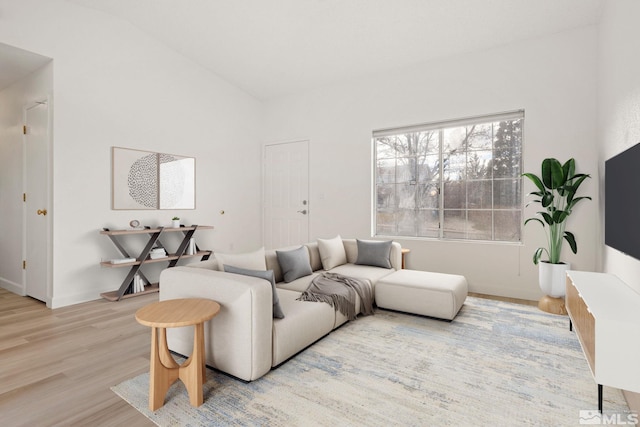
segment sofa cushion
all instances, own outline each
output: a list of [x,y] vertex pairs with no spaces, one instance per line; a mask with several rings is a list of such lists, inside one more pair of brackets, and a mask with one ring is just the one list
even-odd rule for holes
[[275,282],[277,283],[283,280],[283,276],[282,271],[277,259],[276,250],[272,249],[265,250],[265,254],[266,270],[273,270]]
[[392,243],[392,241],[379,241],[363,240],[357,239],[357,245],[358,253],[356,263],[354,264],[363,265],[375,266],[388,269],[391,268],[390,259],[390,254]]
[[357,246],[356,239],[343,239],[343,246],[344,246],[347,260],[347,264],[348,263],[354,264],[357,259]]
[[288,283],[305,276],[312,274],[312,270],[309,257],[308,250],[305,246],[300,246],[299,248],[292,250],[284,251],[276,250],[278,261],[282,270],[284,281]]
[[291,282],[280,282],[276,284],[278,289],[284,289],[291,290],[299,292],[304,292],[309,286],[312,280],[320,274],[315,272],[310,275],[299,278]]
[[217,266],[220,271],[225,271],[223,266],[228,265],[240,268],[266,271],[265,252],[264,247],[263,247],[255,251],[247,253],[235,254],[230,254],[215,252],[214,256],[217,261]]
[[326,335],[332,330],[335,323],[335,311],[329,304],[317,302],[298,301],[299,292],[282,289],[278,289],[283,307],[287,314],[286,319],[273,319],[272,344],[272,366],[276,366]]
[[350,277],[353,277],[368,280],[371,284],[373,289],[378,280],[396,271],[395,269],[386,269],[378,267],[359,265],[349,263],[336,267],[331,270],[331,273],[335,273]]
[[271,270],[261,271],[263,270],[255,270],[240,268],[229,265],[224,265],[224,271],[226,272],[248,276],[256,277],[264,279],[270,282],[272,287],[272,291],[273,297],[272,296],[273,308],[273,318],[284,318],[285,316],[281,307],[279,300],[278,294],[276,288],[273,271]]
[[[265,249],[265,255],[266,269],[274,271],[274,276],[276,283],[284,281],[284,277],[282,269],[278,260],[276,249]],[[278,248],[279,251],[287,251],[296,249],[300,247],[300,245],[294,245],[292,246]]]
[[375,290],[375,297],[378,307],[401,311],[450,320],[454,318],[464,303],[468,292],[468,285],[465,276],[403,269],[391,274],[379,280]]
[[322,265],[325,270],[329,270],[335,267],[345,264],[347,259],[345,250],[342,239],[339,235],[331,239],[323,239],[319,238],[317,239],[319,252],[321,257]]
[[319,270],[323,268],[321,259],[317,242],[311,242],[305,244],[309,252],[310,259],[310,263],[313,271]]

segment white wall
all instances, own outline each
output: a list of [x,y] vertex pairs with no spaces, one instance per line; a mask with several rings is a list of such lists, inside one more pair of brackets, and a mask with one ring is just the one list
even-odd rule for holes
[[[237,250],[252,249],[260,245],[261,228],[260,203],[260,144],[262,124],[262,103],[145,35],[127,23],[102,13],[63,1],[0,0],[1,11],[0,40],[4,43],[53,58],[54,93],[53,190],[53,308],[97,298],[100,292],[112,290],[118,286],[126,273],[123,269],[104,269],[99,267],[99,260],[117,257],[118,253],[107,238],[97,233],[102,227],[123,228],[134,218],[146,225],[166,225],[176,213],[187,223],[215,225],[215,232],[202,232],[197,240],[201,247],[217,250]],[[197,179],[196,209],[184,211],[112,211],[110,204],[110,146],[134,148],[196,157]],[[10,217],[11,226],[22,227],[21,218]],[[17,278],[15,271],[5,272],[3,267],[2,276]]]
[[[604,188],[604,161],[640,142],[640,57],[629,52],[637,52],[640,33],[636,18],[640,15],[640,3],[636,1],[622,0],[614,2],[605,2],[603,13],[599,42],[599,92],[598,105],[599,131],[598,135],[599,165],[601,173],[600,186],[602,192]],[[640,261],[623,254],[617,250],[604,246],[603,232],[601,231],[601,246],[603,247],[603,271],[614,273],[640,292]],[[604,218],[604,198],[600,204],[601,218]],[[638,189],[629,189],[633,194]],[[605,223],[601,221],[601,230]]]
[[[579,171],[592,174],[595,178],[583,186],[583,191],[596,199],[577,208],[567,228],[577,235],[579,255],[573,255],[567,246],[563,256],[576,269],[593,270],[596,263],[597,221],[597,157],[595,148],[596,118],[596,28],[590,27],[541,39],[429,62],[403,71],[339,84],[268,102],[266,113],[266,142],[302,139],[311,140],[311,181],[310,216],[312,237],[330,237],[339,233],[345,237],[368,237],[371,232],[372,178],[371,131],[377,129],[501,112],[525,108],[524,166],[526,171],[539,171],[540,162],[546,157],[576,158]],[[471,291],[513,297],[536,299],[541,295],[537,282],[537,270],[531,260],[535,248],[543,244],[543,233],[532,224],[524,232],[524,246],[396,239],[412,250],[408,257],[408,268],[463,274],[467,277]],[[532,186],[526,183],[525,192],[532,191]],[[536,211],[527,209],[526,215],[530,216]]]
[[53,92],[53,65],[50,61],[48,64],[0,92],[0,219],[0,233],[2,237],[0,241],[0,286],[20,294],[24,294],[24,289],[22,264],[23,254],[21,250],[23,239],[23,230],[21,226],[23,213],[22,195],[23,191],[23,151],[24,145],[22,127],[24,123],[24,107],[45,99]]
[[[120,283],[125,271],[98,267],[99,260],[118,256],[108,239],[97,234],[101,227],[124,227],[133,217],[148,225],[165,224],[176,213],[188,223],[213,224],[217,231],[201,233],[199,245],[216,250],[251,250],[260,244],[261,229],[260,188],[260,141],[269,142],[311,139],[311,237],[335,236],[364,237],[371,234],[371,130],[524,108],[526,112],[525,170],[536,170],[544,157],[576,157],[580,171],[591,172],[596,179],[584,186],[584,191],[596,197],[597,163],[595,148],[596,29],[589,28],[491,50],[434,61],[396,73],[344,83],[277,100],[266,105],[267,121],[263,128],[263,104],[158,43],[125,22],[63,1],[0,0],[2,15],[0,41],[54,58],[53,228],[53,307],[89,300]],[[533,227],[525,229],[524,246],[405,240],[400,242],[413,250],[408,259],[410,268],[466,274],[472,291],[534,299],[538,298],[537,272],[530,260],[533,250],[543,242],[542,234]],[[110,206],[110,147],[114,145],[197,157],[197,209],[193,211],[111,211]],[[579,253],[576,257],[566,250],[565,259],[578,269],[591,270],[596,265],[597,210],[584,204],[571,219],[570,228],[578,237]],[[13,270],[5,276],[17,277]]]
[[[614,2],[604,2],[602,20],[600,25],[598,67],[599,74],[598,111],[599,126],[598,131],[599,167],[601,172],[600,191],[604,191],[604,161],[609,158],[640,142],[640,58],[631,52],[637,52],[640,38],[640,29],[637,24],[637,18],[640,14],[640,3],[633,0],[618,0]],[[640,261],[604,245],[604,199],[599,203],[600,217],[600,245],[602,257],[602,270],[616,275],[632,287],[640,292]],[[640,411],[640,393],[624,392],[631,410]],[[638,189],[629,188],[631,196],[637,197]],[[627,337],[635,340],[639,337]]]

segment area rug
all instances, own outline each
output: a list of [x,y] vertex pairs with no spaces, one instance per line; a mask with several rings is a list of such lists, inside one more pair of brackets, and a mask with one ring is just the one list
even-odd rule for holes
[[[348,323],[258,380],[247,383],[208,368],[204,393],[205,403],[199,408],[191,407],[184,387],[179,380],[170,389],[163,407],[154,412],[148,410],[148,373],[116,385],[112,390],[159,426],[337,426],[486,426],[529,425],[562,426],[580,425],[580,415],[592,415],[597,407],[597,389],[575,334],[568,329],[568,317],[545,314],[535,307],[484,299],[469,297],[455,320],[450,322],[384,310]],[[625,420],[628,409],[620,390],[604,387],[604,414],[619,414]]]

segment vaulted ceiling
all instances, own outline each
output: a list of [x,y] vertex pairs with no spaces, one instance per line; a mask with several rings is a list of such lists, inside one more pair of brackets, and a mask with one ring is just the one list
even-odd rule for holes
[[28,51],[4,44],[0,42],[0,90],[9,86],[25,76],[44,66],[51,59]]
[[306,89],[377,73],[400,69],[437,58],[486,49],[594,24],[599,20],[601,0],[187,0],[68,0],[75,4],[96,9],[123,19],[259,99],[267,99]]
[[373,73],[403,68],[440,57],[489,48],[597,23],[600,11],[600,0],[192,0],[186,1],[164,0],[71,0],[78,4],[95,8],[127,20],[147,33],[253,95],[263,99]]

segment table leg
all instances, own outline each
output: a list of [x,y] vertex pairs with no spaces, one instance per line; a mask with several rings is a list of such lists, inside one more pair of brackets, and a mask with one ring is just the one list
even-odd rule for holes
[[[152,327],[149,388],[149,408],[154,411],[163,406],[165,397],[168,390],[172,383],[178,379],[178,372],[177,365],[172,357],[173,366],[166,367],[163,361],[168,353],[166,345],[166,329],[162,328]],[[157,337],[160,333],[160,339]]]
[[195,325],[193,353],[183,365],[178,365],[175,361],[168,348],[165,328],[152,327],[151,354],[149,388],[149,408],[154,411],[163,406],[165,397],[171,385],[178,379],[182,380],[188,393],[191,405],[195,407],[201,406],[203,402],[203,385],[206,381],[204,337],[204,323]]
[[162,363],[165,368],[176,369],[180,367],[171,354],[168,347],[168,342],[166,336],[166,329],[162,328],[160,332],[159,343],[159,353],[160,359]]
[[202,384],[206,383],[206,359],[205,355],[206,353],[205,349],[204,334],[204,324],[201,324],[201,330],[200,332],[203,336],[199,339],[201,344],[200,347],[201,368],[202,374]]
[[188,360],[180,368],[180,378],[184,383],[189,395],[191,405],[195,407],[202,405],[203,401],[203,384],[205,379],[204,366],[204,323],[194,325],[194,341],[192,354]]

